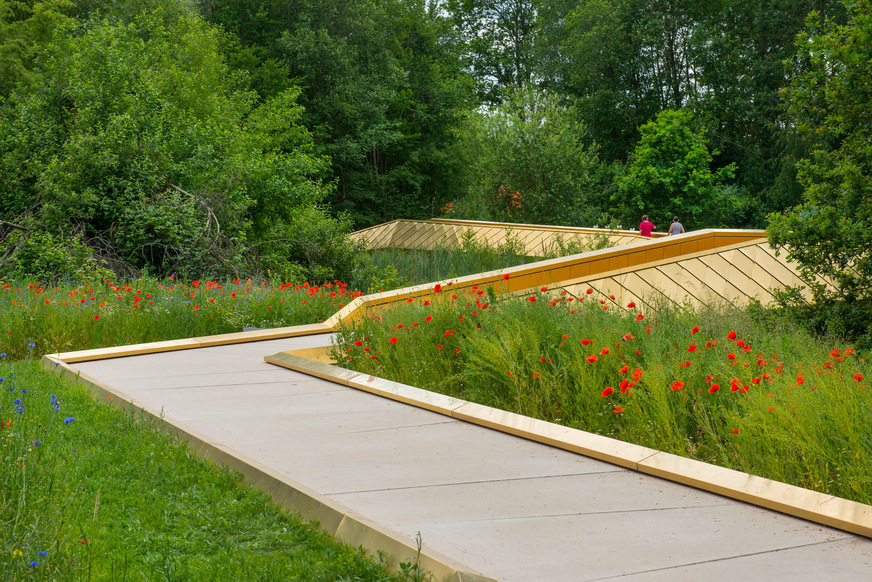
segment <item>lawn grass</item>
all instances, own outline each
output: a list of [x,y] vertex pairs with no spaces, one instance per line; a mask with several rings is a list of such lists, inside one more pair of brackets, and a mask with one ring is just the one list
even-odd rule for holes
[[71,384],[41,370],[33,357],[11,362],[8,357],[0,360],[0,466],[0,570],[8,580],[377,580],[400,579],[362,551],[334,542],[328,535],[271,504],[267,495],[240,483],[241,477],[191,456],[184,443],[155,429],[152,423],[108,405],[95,403],[79,384]]
[[656,312],[642,313],[632,304],[622,305],[592,290],[580,297],[546,289],[521,297],[493,302],[486,288],[458,294],[434,291],[430,301],[407,302],[375,319],[360,322],[342,331],[333,357],[355,370],[490,406],[608,436],[868,504],[872,502],[872,403],[867,356],[838,341],[813,339],[800,328],[766,324],[752,312],[726,306],[701,310],[662,304]]

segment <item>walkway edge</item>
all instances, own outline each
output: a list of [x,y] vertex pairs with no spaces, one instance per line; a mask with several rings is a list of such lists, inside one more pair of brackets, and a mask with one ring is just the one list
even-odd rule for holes
[[[372,557],[382,555],[388,558],[388,567],[397,572],[402,562],[414,562],[418,551],[416,541],[391,530],[363,516],[294,480],[220,443],[212,441],[192,429],[165,419],[161,412],[148,408],[108,385],[73,369],[57,356],[44,356],[39,363],[43,369],[61,374],[68,380],[82,384],[96,402],[104,402],[135,413],[153,422],[163,431],[183,440],[192,454],[245,476],[244,483],[267,493],[278,507],[295,512],[304,520],[317,522],[317,527],[345,543],[365,550]],[[449,557],[423,548],[418,561],[422,571],[432,573],[435,580],[442,582],[496,582],[493,578],[478,573]],[[148,353],[164,350],[150,349]]]
[[859,535],[872,538],[872,506],[660,451],[470,402],[328,364],[297,355],[292,351],[264,357],[266,362],[449,416],[461,420],[614,464],[630,469],[735,499]]

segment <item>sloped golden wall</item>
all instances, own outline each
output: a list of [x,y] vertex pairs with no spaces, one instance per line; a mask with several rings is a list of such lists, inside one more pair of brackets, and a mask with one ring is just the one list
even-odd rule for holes
[[[505,244],[509,236],[523,244],[525,255],[535,257],[553,255],[561,240],[565,243],[574,242],[583,246],[589,245],[601,237],[607,238],[613,247],[651,239],[640,236],[637,231],[531,225],[492,222],[433,219],[428,221],[398,220],[358,231],[350,235],[351,239],[364,241],[366,250],[393,248],[412,250],[430,250],[438,246],[453,248],[459,246],[465,233],[472,232],[476,241],[494,247]],[[655,237],[664,236],[663,233],[654,233]]]
[[[676,236],[637,240],[630,244],[458,278],[451,281],[451,293],[474,287],[493,287],[497,293],[521,293],[544,286],[562,288],[577,296],[584,295],[589,288],[604,296],[612,295],[623,304],[633,301],[642,306],[651,307],[662,299],[677,303],[696,305],[726,302],[742,305],[755,298],[765,304],[772,302],[772,288],[789,286],[805,286],[794,267],[769,247],[764,231],[708,229]],[[359,297],[324,323],[336,328],[343,322],[374,316],[397,303],[422,299],[434,294],[434,283]],[[441,285],[448,290],[448,280]]]

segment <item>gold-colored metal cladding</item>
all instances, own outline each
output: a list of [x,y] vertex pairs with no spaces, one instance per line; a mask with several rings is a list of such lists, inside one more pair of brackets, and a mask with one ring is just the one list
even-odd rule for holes
[[[472,236],[478,242],[493,247],[505,244],[509,238],[523,246],[524,253],[532,257],[553,255],[562,243],[588,244],[604,236],[614,245],[619,246],[649,239],[633,231],[518,224],[493,222],[432,219],[427,221],[397,220],[358,231],[349,236],[354,240],[363,241],[366,250],[393,248],[412,250],[431,250],[438,247],[453,248],[460,246],[465,236]],[[663,233],[655,233],[655,237],[663,236]]]

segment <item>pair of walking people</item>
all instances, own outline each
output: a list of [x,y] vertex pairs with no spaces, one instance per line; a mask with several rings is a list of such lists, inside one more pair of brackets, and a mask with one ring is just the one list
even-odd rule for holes
[[[656,227],[653,223],[649,222],[648,215],[643,215],[642,220],[639,226],[640,235],[647,237],[651,237],[651,233]],[[667,235],[676,235],[686,232],[683,226],[679,221],[678,217],[675,216],[670,226]]]

